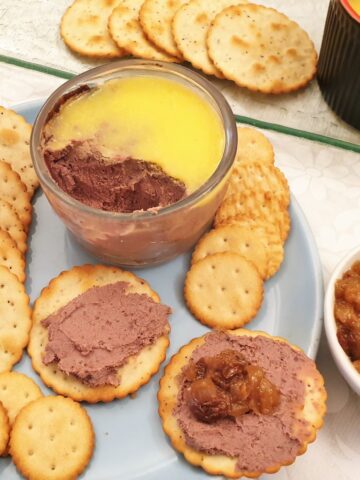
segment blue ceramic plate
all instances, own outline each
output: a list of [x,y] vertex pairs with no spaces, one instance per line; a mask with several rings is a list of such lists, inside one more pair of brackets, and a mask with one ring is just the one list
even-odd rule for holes
[[[86,406],[94,424],[96,435],[96,449],[91,463],[81,478],[89,480],[131,480],[135,479],[150,480],[188,480],[209,478],[202,470],[191,467],[183,458],[174,451],[162,430],[158,414],[156,397],[159,379],[163,370],[138,392],[135,399],[128,398],[107,404]],[[322,276],[318,253],[312,234],[302,212],[294,198],[292,198],[291,207],[292,229],[286,245],[286,256],[280,271],[266,283],[266,293],[262,308],[254,321],[249,325],[250,329],[259,329],[285,338],[299,346],[313,359],[316,354],[321,328],[323,293]],[[39,190],[34,199],[34,213],[30,236],[30,247],[27,256],[27,290],[33,302],[53,277],[75,265],[97,262],[95,258],[89,256],[70,236],[61,222],[53,212],[44,195]],[[168,353],[168,358],[193,338],[205,333],[209,330],[194,319],[184,304],[182,293],[185,274],[188,269],[190,256],[187,254],[163,265],[136,271],[138,275],[146,279],[159,294],[163,302],[171,306],[174,312],[171,317],[171,343]],[[15,368],[34,378],[45,394],[52,394],[33,371],[28,357],[25,353],[23,360]],[[9,458],[0,462],[0,477],[9,480],[20,478]],[[16,109],[32,123],[42,103],[38,102],[21,106]]]

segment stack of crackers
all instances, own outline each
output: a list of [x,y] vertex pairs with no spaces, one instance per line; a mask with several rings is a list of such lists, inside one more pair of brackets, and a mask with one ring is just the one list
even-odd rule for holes
[[290,194],[287,180],[283,174],[274,164],[274,153],[272,145],[262,133],[254,129],[246,127],[238,127],[238,150],[229,182],[227,193],[215,216],[214,229],[201,238],[192,255],[192,264],[185,281],[185,300],[193,315],[203,323],[214,328],[231,329],[242,327],[254,317],[262,304],[263,296],[263,282],[273,276],[279,269],[284,257],[284,244],[290,231],[290,218],[288,210],[290,202]]
[[306,32],[296,23],[283,14],[271,8],[241,0],[75,0],[65,13],[61,23],[61,35],[68,47],[77,53],[95,58],[118,58],[130,55],[138,58],[169,62],[188,62],[206,74],[234,81],[238,85],[255,91],[277,94],[296,90],[306,85],[316,74],[317,56],[313,43]]
[[94,434],[91,421],[85,409],[71,399],[60,396],[44,396],[39,388],[32,379],[18,372],[6,372],[0,374],[0,455],[10,454],[17,468],[22,475],[29,480],[50,479],[64,480],[77,477],[85,468],[89,462],[94,449]]
[[27,248],[27,235],[32,216],[32,208],[31,201],[34,193],[39,184],[32,162],[30,154],[30,142],[31,126],[18,114],[0,106],[0,265],[6,266],[23,283],[25,279],[25,263],[24,258]]
[[0,305],[2,316],[0,334],[0,372],[7,371],[21,358],[23,349],[26,345],[31,324],[29,300],[24,287],[25,275],[25,255],[27,248],[27,236],[32,216],[31,198],[38,185],[38,181],[32,163],[29,144],[31,131],[31,127],[24,118],[10,110],[0,107]]
[[91,422],[85,410],[72,400],[61,397],[44,397],[38,385],[30,378],[11,369],[21,359],[24,349],[27,345],[32,322],[28,296],[25,289],[25,256],[27,248],[27,237],[32,217],[32,197],[39,184],[32,162],[30,152],[30,142],[31,126],[19,114],[0,106],[0,308],[1,314],[0,337],[0,455],[10,454],[19,471],[28,479],[50,478],[75,478],[85,468],[91,457],[94,446],[94,435]]

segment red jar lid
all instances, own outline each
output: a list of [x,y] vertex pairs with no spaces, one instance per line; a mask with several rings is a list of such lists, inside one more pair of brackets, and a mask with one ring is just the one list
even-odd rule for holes
[[343,6],[350,16],[360,23],[360,0],[340,0]]

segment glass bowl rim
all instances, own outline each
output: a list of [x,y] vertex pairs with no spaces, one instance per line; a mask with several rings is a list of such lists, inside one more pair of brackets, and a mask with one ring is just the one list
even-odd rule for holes
[[[38,113],[33,126],[30,142],[30,150],[35,170],[41,184],[45,185],[57,198],[72,208],[78,209],[83,212],[98,217],[127,221],[150,220],[169,215],[182,210],[195,204],[213,190],[223,179],[230,169],[234,161],[237,147],[237,131],[235,118],[227,101],[223,95],[209,80],[185,66],[164,62],[148,60],[131,59],[129,60],[120,60],[96,67],[80,74],[69,80],[56,89],[48,98]],[[63,96],[84,85],[91,85],[91,81],[99,80],[101,75],[112,74],[116,75],[116,72],[133,68],[136,70],[149,68],[149,75],[161,71],[172,74],[172,80],[177,77],[182,77],[186,82],[194,84],[211,97],[219,109],[225,136],[225,145],[222,157],[216,169],[206,182],[185,198],[173,204],[163,207],[156,211],[143,211],[126,213],[120,212],[107,211],[91,207],[75,199],[61,189],[52,178],[49,172],[48,176],[45,176],[38,164],[43,162],[43,168],[48,170],[39,149],[42,130],[48,118],[49,114]]]

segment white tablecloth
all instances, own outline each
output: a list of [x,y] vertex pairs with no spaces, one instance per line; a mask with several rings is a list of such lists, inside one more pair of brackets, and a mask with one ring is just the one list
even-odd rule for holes
[[[268,131],[265,133],[274,145],[277,163],[287,176],[292,191],[303,209],[313,231],[319,250],[323,266],[325,281],[343,254],[353,247],[360,243],[360,155],[318,143]],[[356,480],[360,478],[360,398],[351,391],[340,375],[331,357],[323,334],[317,360],[318,366],[325,378],[328,395],[328,411],[323,429],[319,433],[317,441],[309,447],[308,452],[303,456],[298,458],[294,465],[283,469],[271,478],[279,480]],[[0,104],[8,106],[47,97],[63,80],[35,72],[7,65],[0,64]]]

